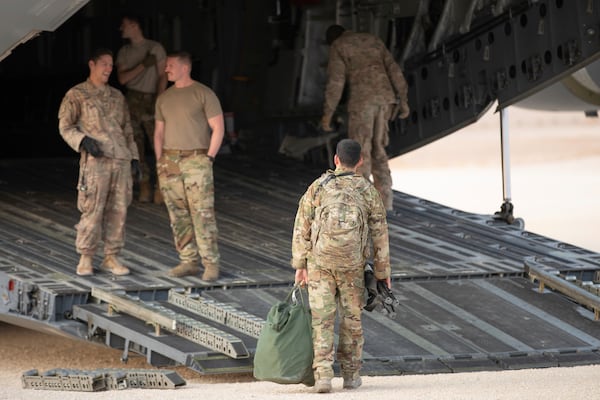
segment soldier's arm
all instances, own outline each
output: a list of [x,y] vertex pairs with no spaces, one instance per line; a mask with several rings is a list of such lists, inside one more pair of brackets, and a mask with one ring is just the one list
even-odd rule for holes
[[80,151],[80,145],[85,135],[79,128],[80,106],[81,108],[80,102],[70,90],[63,99],[60,106],[58,115],[59,123],[59,131],[62,137],[69,146],[74,150],[78,152]]
[[162,153],[164,141],[165,126],[165,122],[156,118],[155,122],[154,141],[154,147],[156,160],[160,160]]
[[373,267],[375,278],[379,280],[389,280],[391,273],[389,247],[389,239],[388,226],[386,216],[386,212],[383,203],[379,194],[373,186],[370,191],[370,200],[371,212],[369,216],[368,223],[374,250]]
[[122,128],[126,139],[127,145],[129,149],[132,156],[132,159],[139,160],[139,154],[138,150],[137,145],[134,139],[133,129],[131,123],[130,114],[127,103],[124,98],[122,99],[123,105],[123,117]]
[[133,67],[128,69],[120,65],[117,66],[117,74],[118,80],[121,85],[126,85],[130,81],[136,77],[143,72],[146,67],[141,63]]
[[330,48],[328,65],[327,69],[328,79],[326,86],[323,113],[323,119],[330,121],[341,97],[345,83],[346,67],[339,51],[334,43]]
[[208,155],[214,158],[218,152],[223,140],[224,134],[224,122],[223,113],[208,119],[208,123],[212,130],[209,148],[207,152]]
[[158,77],[157,81],[156,94],[159,95],[165,91],[168,85],[168,81],[165,70],[166,66],[166,60],[167,56],[166,52],[164,48],[161,44],[157,42],[152,48],[151,53],[155,55],[156,59],[157,77]]
[[295,284],[297,284],[304,285],[308,283],[308,276],[307,269],[303,268],[301,269],[296,269],[294,280]]
[[291,264],[294,269],[306,269],[308,256],[311,249],[311,226],[314,215],[314,208],[312,200],[314,193],[314,183],[308,189],[301,199],[300,199],[294,225],[292,241],[292,257]]
[[163,59],[158,61],[156,65],[158,77],[157,86],[157,95],[161,94],[162,93],[166,90],[167,84],[167,77],[165,71],[166,63],[166,59]]
[[407,102],[408,86],[401,69],[397,62],[394,59],[392,55],[382,42],[382,59],[388,76],[394,88],[397,97],[402,101]]
[[124,61],[125,56],[126,52],[121,48],[118,52],[115,60],[115,64],[117,72],[117,79],[121,85],[125,85],[141,73],[142,73],[145,68],[143,64],[139,63],[132,67],[126,67]]

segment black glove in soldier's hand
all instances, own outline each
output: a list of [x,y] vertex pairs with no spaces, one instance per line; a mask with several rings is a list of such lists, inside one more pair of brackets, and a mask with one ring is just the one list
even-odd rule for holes
[[91,138],[92,137],[85,136],[83,140],[81,141],[80,145],[80,149],[83,149],[88,153],[95,157],[102,157],[103,153],[101,149],[100,148],[99,144],[96,140]]
[[368,263],[365,266],[364,276],[366,293],[365,294],[365,306],[362,308],[369,312],[375,310],[392,319],[396,317],[395,307],[399,306],[399,302],[395,297],[387,285],[387,280],[377,280],[374,275],[372,264]]
[[142,178],[142,174],[141,169],[139,164],[139,160],[134,159],[132,160],[131,161],[131,173],[134,180],[134,182],[140,182]]

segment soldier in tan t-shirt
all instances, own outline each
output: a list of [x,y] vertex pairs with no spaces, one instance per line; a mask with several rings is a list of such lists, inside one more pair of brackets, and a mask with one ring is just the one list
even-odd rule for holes
[[169,276],[178,277],[198,274],[200,270],[198,263],[200,257],[204,267],[203,280],[212,281],[218,279],[220,257],[217,244],[218,235],[214,207],[213,161],[219,150],[224,136],[224,123],[222,110],[218,98],[211,89],[192,79],[190,75],[192,64],[190,55],[184,52],[168,55],[165,69],[169,81],[175,82],[172,86],[159,96],[156,102],[154,144],[160,188],[169,213],[176,248],[180,258],[180,264],[169,271]]
[[[151,183],[156,180],[156,172],[152,167],[153,163],[146,162],[146,155],[147,143],[153,147],[154,121],[154,110],[156,97],[166,89],[167,81],[165,72],[166,52],[160,43],[145,38],[140,27],[140,19],[134,15],[128,14],[123,16],[120,28],[123,39],[129,39],[130,42],[119,49],[115,63],[117,67],[117,71],[119,82],[126,87],[126,96],[131,116],[131,122],[136,142],[140,155],[140,164],[142,171],[139,198],[140,202],[150,202],[153,198]],[[163,203],[157,184],[154,191],[154,203]]]

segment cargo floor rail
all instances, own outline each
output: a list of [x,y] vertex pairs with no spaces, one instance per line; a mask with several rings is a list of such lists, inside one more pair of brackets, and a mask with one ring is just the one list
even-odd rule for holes
[[[531,279],[539,281],[539,292],[543,292],[546,286],[558,291],[577,302],[591,309],[594,313],[594,321],[600,320],[600,297],[596,286],[593,290],[583,287],[581,287],[572,282],[574,280],[569,278],[569,276],[561,276],[560,271],[554,268],[545,266],[533,260],[525,260],[525,271]],[[595,285],[592,280],[589,285]]]

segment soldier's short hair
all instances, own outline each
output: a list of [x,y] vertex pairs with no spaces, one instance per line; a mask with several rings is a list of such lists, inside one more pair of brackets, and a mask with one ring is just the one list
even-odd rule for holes
[[134,13],[130,11],[125,11],[121,16],[121,20],[126,19],[131,22],[133,22],[137,24],[140,28],[141,30],[142,26],[142,19],[139,15]]
[[336,153],[342,165],[349,167],[353,167],[357,165],[360,160],[361,154],[361,145],[356,141],[352,139],[344,139],[337,143]]
[[172,58],[177,58],[182,63],[189,65],[191,69],[192,63],[192,58],[191,54],[185,51],[176,51],[174,52],[170,52],[167,56],[167,57]]
[[88,61],[93,61],[94,63],[103,56],[105,55],[109,55],[113,58],[113,53],[110,49],[106,48],[98,48],[93,51],[90,56]]
[[326,32],[326,41],[328,45],[330,45],[340,36],[344,33],[345,29],[343,26],[339,25],[332,25],[330,26],[329,26]]

